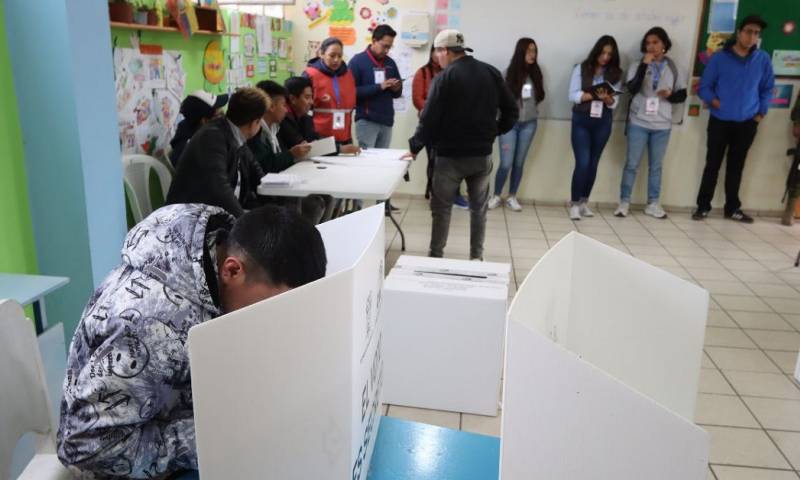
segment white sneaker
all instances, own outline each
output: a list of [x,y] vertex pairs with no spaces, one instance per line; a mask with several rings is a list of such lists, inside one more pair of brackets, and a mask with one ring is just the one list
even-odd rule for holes
[[614,212],[614,216],[623,218],[627,216],[629,212],[629,208],[630,206],[629,202],[620,202],[617,208]]
[[667,215],[658,202],[654,202],[647,205],[644,211],[644,213],[658,219],[663,219],[667,217]]
[[586,202],[579,204],[579,211],[581,216],[586,217],[592,217],[595,215],[594,214],[588,206]]
[[522,211],[522,208],[515,196],[510,196],[506,201],[506,205],[513,211],[518,212]]
[[501,203],[501,199],[498,195],[494,195],[489,199],[488,204],[488,209],[492,210],[497,208]]
[[571,220],[576,221],[581,219],[581,210],[579,205],[574,204],[570,206],[569,211],[569,216]]

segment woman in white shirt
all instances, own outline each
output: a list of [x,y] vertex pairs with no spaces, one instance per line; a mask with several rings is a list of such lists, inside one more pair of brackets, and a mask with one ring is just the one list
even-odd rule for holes
[[631,194],[635,181],[638,167],[645,149],[648,149],[648,199],[644,213],[659,219],[668,217],[659,203],[662,165],[671,133],[673,104],[685,102],[687,95],[685,82],[681,77],[675,64],[666,54],[670,50],[672,43],[665,30],[660,27],[653,27],[644,36],[641,43],[641,51],[644,55],[637,67],[629,69],[626,86],[632,97],[627,128],[627,158],[623,173],[621,184],[620,203],[613,215],[624,218],[629,212]]
[[604,35],[595,44],[586,60],[576,66],[571,77],[569,93],[569,100],[574,104],[572,119],[571,141],[575,159],[575,166],[572,177],[569,215],[572,220],[579,220],[583,217],[592,217],[593,213],[587,204],[596,176],[599,160],[611,133],[612,125],[612,113],[618,102],[617,94],[621,89],[622,71],[620,65],[620,57],[616,41],[612,36]]

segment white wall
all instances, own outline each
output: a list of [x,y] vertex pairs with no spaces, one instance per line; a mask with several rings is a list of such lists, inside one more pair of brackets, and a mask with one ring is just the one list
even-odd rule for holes
[[[785,177],[790,163],[784,152],[793,144],[789,116],[790,110],[771,110],[761,125],[747,161],[740,194],[745,208],[751,211],[781,211]],[[536,138],[529,154],[519,195],[521,199],[547,203],[568,201],[572,170],[574,163],[570,142],[570,122],[562,120],[540,120]],[[671,207],[690,207],[694,205],[705,158],[707,110],[699,117],[685,117],[684,123],[674,127],[663,170],[661,203]],[[621,173],[625,160],[626,145],[622,123],[615,123],[613,133],[602,158],[591,201],[612,204],[618,201]],[[302,71],[304,53],[308,40],[322,40],[329,33],[327,23],[308,30],[308,20],[302,12],[305,1],[285,8],[286,18],[295,22],[293,38],[297,72]],[[413,133],[417,123],[416,109],[412,109],[396,116],[392,148],[407,148],[407,140]],[[411,169],[411,182],[402,184],[398,192],[419,195],[424,193],[426,157],[423,152]],[[365,46],[367,39],[367,22],[357,15],[362,6],[367,6],[374,11],[382,8],[378,2],[360,0],[356,5],[354,26]],[[386,7],[395,6],[402,13],[409,11],[430,11],[429,0],[395,0]],[[633,197],[633,203],[644,203],[646,199],[646,159],[641,167]],[[416,51],[414,59],[415,68],[427,62],[428,46]],[[725,175],[721,175],[714,206],[721,207],[724,202],[723,185]],[[793,81],[796,98],[800,82]],[[480,59],[479,45],[474,45],[477,51],[476,58]],[[470,32],[464,31],[465,36],[469,44]],[[497,146],[495,146],[495,166],[497,163]],[[400,28],[399,18],[393,25]],[[546,101],[563,101],[556,98],[551,98]],[[466,1],[463,8],[469,8]],[[509,45],[510,53],[514,45]]]

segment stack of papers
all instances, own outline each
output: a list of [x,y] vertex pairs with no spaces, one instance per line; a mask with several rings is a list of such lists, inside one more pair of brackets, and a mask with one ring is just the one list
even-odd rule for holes
[[261,178],[261,185],[271,186],[292,187],[302,183],[301,179],[298,175],[290,174],[282,174],[270,173]]

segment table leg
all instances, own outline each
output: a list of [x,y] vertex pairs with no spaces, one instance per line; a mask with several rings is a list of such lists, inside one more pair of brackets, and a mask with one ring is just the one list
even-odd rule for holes
[[387,200],[385,204],[385,215],[389,217],[392,222],[395,226],[401,237],[401,251],[406,251],[405,242],[405,238],[404,233],[400,225],[394,217],[392,213],[391,207]]
[[37,336],[44,332],[44,323],[42,310],[41,305],[41,300],[39,299],[32,303],[32,305],[34,316],[35,331]]

